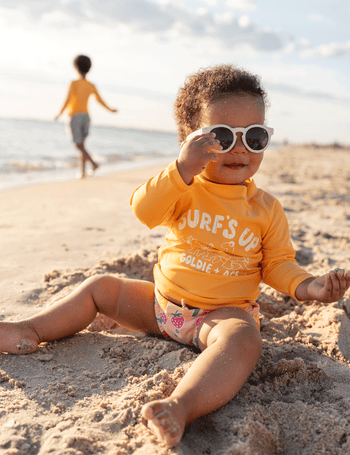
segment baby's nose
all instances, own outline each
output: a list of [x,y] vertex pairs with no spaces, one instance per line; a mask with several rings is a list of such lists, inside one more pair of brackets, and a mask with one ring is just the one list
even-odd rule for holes
[[237,133],[236,136],[236,141],[234,146],[230,151],[230,153],[248,153],[248,151],[245,146],[242,140],[243,136],[242,133]]

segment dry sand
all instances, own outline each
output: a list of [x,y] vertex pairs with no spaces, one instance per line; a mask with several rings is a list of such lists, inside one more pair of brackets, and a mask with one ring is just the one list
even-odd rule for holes
[[[116,328],[110,320],[97,319],[89,329],[75,336],[44,345],[34,354],[19,356],[0,354],[0,453],[29,455],[134,454],[234,455],[267,454],[350,454],[350,320],[350,292],[339,302],[326,305],[311,301],[302,305],[262,284],[259,300],[262,311],[261,327],[264,346],[262,357],[238,396],[221,409],[189,425],[181,442],[175,449],[168,449],[159,443],[140,420],[140,409],[147,401],[169,395],[199,352],[171,341],[157,340]],[[107,273],[150,279],[158,248],[163,242],[164,229],[150,231],[135,220],[128,206],[128,200],[133,189],[161,169],[154,168],[90,179],[85,181],[38,185],[2,192],[0,200],[1,267],[0,300],[1,319],[13,320],[36,313],[42,307],[65,295],[89,275]],[[268,151],[256,179],[257,184],[278,197],[288,216],[297,259],[304,268],[314,274],[320,274],[337,267],[350,268],[350,150],[285,147],[278,151]]]

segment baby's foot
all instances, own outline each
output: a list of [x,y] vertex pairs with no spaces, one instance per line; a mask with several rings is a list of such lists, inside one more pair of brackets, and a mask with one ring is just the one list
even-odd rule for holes
[[12,354],[26,354],[34,352],[37,348],[40,341],[37,333],[24,322],[19,323],[7,322],[0,322],[0,352],[6,352]]
[[166,400],[154,401],[145,405],[142,410],[142,416],[148,420],[148,427],[169,447],[174,447],[180,442],[185,428],[185,411],[176,399],[164,399]]

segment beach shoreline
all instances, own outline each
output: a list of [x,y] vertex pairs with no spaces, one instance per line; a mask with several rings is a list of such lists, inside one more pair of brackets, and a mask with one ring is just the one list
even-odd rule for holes
[[[295,455],[344,454],[350,452],[350,340],[350,295],[349,290],[342,300],[328,305],[315,302],[300,303],[262,284],[258,301],[261,308],[261,332],[264,344],[262,357],[236,398],[219,410],[190,424],[178,448],[168,449],[160,444],[140,419],[140,410],[145,402],[170,394],[198,354],[196,350],[173,341],[159,340],[115,327],[110,320],[97,318],[90,328],[74,336],[42,345],[36,353],[22,356],[0,354],[0,428],[0,451],[5,454],[56,455],[79,455],[87,453],[114,455],[163,455],[180,454],[187,455],[276,454]],[[4,220],[0,224],[0,234],[3,239],[0,290],[0,319],[9,321],[31,316],[73,290],[86,278],[95,274],[110,273],[132,278],[151,279],[158,247],[164,243],[165,228],[160,227],[151,231],[135,218],[129,206],[129,199],[135,188],[162,170],[165,164],[113,174],[99,175],[89,179],[31,185],[1,191],[0,208]],[[350,173],[350,153],[346,150],[288,146],[266,152],[261,168],[254,178],[256,184],[279,199],[287,215],[297,261],[310,273],[320,275],[336,267],[350,269]]]
[[[30,119],[22,119],[0,118],[0,134],[2,138],[0,158],[0,190],[36,183],[48,183],[58,181],[73,180],[80,169],[80,154],[72,142],[70,128],[66,123],[53,121],[42,121]],[[115,126],[99,126],[94,124],[90,134],[87,139],[86,146],[93,159],[100,165],[98,175],[125,171],[165,163],[170,159],[175,158],[178,152],[177,134],[172,132],[123,128]]]
[[[60,170],[24,171],[16,173],[14,172],[2,174],[2,179],[0,183],[0,192],[20,187],[32,185],[56,183],[75,180],[77,175],[79,172],[79,166],[69,168]],[[177,157],[167,156],[169,157],[155,158],[143,158],[127,161],[119,160],[121,161],[113,164],[101,165],[96,173],[96,176],[102,176],[110,174],[117,174],[125,172],[131,172],[135,170],[156,166],[159,164],[166,166],[170,159],[174,159]]]

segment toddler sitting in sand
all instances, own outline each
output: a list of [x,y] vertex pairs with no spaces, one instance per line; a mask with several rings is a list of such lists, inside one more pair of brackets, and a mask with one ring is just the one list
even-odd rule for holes
[[71,294],[33,317],[17,323],[0,323],[0,350],[12,353],[22,353],[21,346],[27,345],[27,352],[34,352],[40,343],[71,335],[87,327],[99,312],[113,319],[122,326],[151,335],[169,337],[182,343],[196,345],[201,352],[171,395],[145,405],[142,414],[149,426],[168,447],[175,446],[181,440],[186,424],[223,406],[239,392],[260,356],[262,344],[259,328],[259,308],[256,302],[260,280],[300,301],[314,300],[330,302],[340,299],[350,285],[350,273],[343,270],[331,271],[322,277],[314,277],[299,267],[295,260],[286,218],[280,203],[272,196],[257,188],[252,178],[259,168],[273,130],[265,125],[266,95],[257,77],[228,64],[200,71],[189,78],[179,92],[175,105],[181,148],[179,158],[158,175],[137,189],[132,196],[131,203],[136,216],[149,227],[163,225],[169,228],[165,246],[159,251],[159,261],[154,270],[155,283],[108,276],[95,276],[88,279]]

